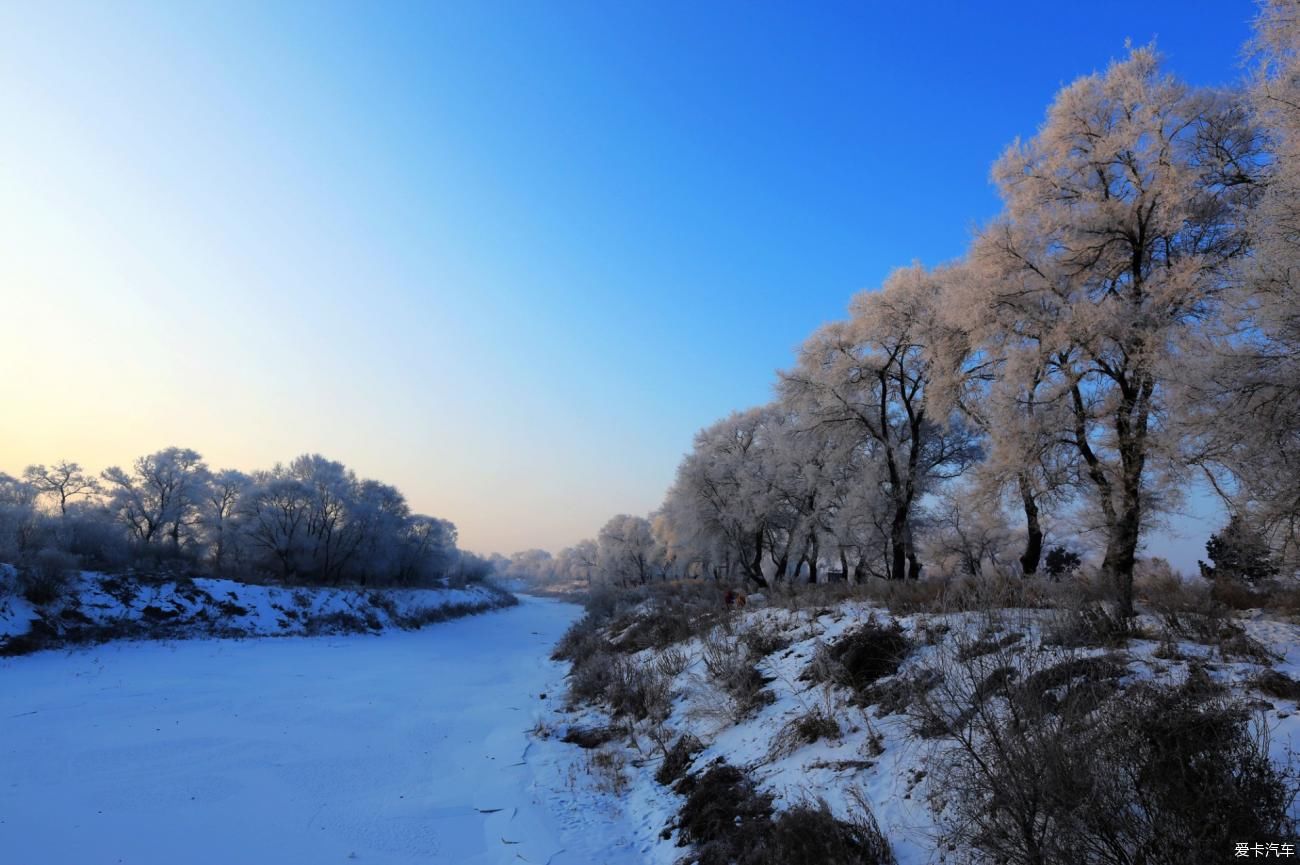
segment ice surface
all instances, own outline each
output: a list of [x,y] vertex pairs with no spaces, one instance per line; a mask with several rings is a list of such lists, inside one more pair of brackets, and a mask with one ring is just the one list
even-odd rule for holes
[[0,861],[17,865],[178,865],[320,865],[324,863],[542,863],[584,865],[639,862],[615,811],[553,799],[559,757],[572,746],[531,741],[528,733],[562,689],[563,666],[547,660],[552,646],[580,609],[554,601],[524,598],[517,607],[442,623],[418,631],[337,637],[121,643],[0,660]]

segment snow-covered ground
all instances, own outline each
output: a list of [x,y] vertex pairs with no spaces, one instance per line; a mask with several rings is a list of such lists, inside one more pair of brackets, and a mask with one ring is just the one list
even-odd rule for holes
[[552,713],[561,695],[564,666],[547,659],[552,645],[581,610],[561,602],[523,597],[519,606],[407,632],[307,638],[115,643],[0,660],[0,861],[9,865],[282,865],[338,863],[550,863],[554,865],[629,865],[643,861],[618,810],[573,768],[574,746],[530,736],[529,731]]
[[0,563],[0,655],[21,654],[41,648],[131,638],[153,638],[310,635],[410,628],[514,603],[508,593],[479,583],[460,588],[428,588],[284,587],[209,578],[152,580],[90,572],[78,573],[60,599],[37,607],[13,588],[14,568]]
[[[943,760],[943,741],[919,739],[905,715],[850,705],[846,689],[805,680],[803,674],[823,646],[870,621],[895,622],[918,646],[885,683],[922,672],[941,650],[953,655],[959,635],[971,641],[993,626],[998,634],[1021,631],[1044,667],[1069,657],[1108,655],[1109,649],[1068,650],[1043,646],[1041,630],[1051,611],[1019,610],[898,617],[865,602],[845,602],[830,608],[790,610],[779,608],[751,609],[736,614],[730,625],[735,634],[762,628],[781,636],[783,647],[760,660],[757,667],[768,679],[773,701],[739,721],[730,712],[727,700],[705,669],[703,640],[696,637],[676,645],[683,655],[681,672],[672,675],[672,708],[665,722],[642,720],[634,725],[636,737],[621,736],[599,747],[622,767],[626,819],[646,865],[672,865],[684,855],[676,832],[667,832],[685,800],[653,778],[663,758],[655,752],[653,730],[669,741],[689,732],[705,745],[692,764],[697,771],[719,758],[744,769],[781,807],[822,798],[837,816],[852,818],[860,809],[857,792],[870,806],[900,865],[925,865],[945,861],[930,800],[933,760]],[[1300,679],[1300,626],[1254,612],[1240,617],[1241,627],[1273,659],[1268,663],[1224,657],[1210,647],[1186,641],[1176,644],[1182,660],[1163,660],[1157,656],[1160,642],[1134,639],[1128,646],[1125,681],[1150,680],[1174,682],[1186,679],[1189,659],[1201,659],[1210,678],[1259,707],[1257,719],[1270,731],[1271,758],[1278,764],[1294,769],[1300,741],[1300,708],[1293,699],[1261,699],[1250,681],[1268,667]],[[842,735],[782,747],[781,735],[791,721],[818,709],[839,720]],[[558,730],[574,727],[601,728],[612,722],[606,709],[588,704],[563,709],[549,721]],[[628,656],[633,662],[654,663],[661,657],[653,647]],[[1149,616],[1140,621],[1148,631],[1158,631],[1159,623]],[[730,636],[723,641],[740,653],[741,642]],[[923,637],[927,629],[935,629],[935,644]]]

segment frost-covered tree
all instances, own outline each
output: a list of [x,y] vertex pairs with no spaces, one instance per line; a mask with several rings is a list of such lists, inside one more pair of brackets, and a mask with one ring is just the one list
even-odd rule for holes
[[208,476],[208,471],[199,453],[190,449],[172,447],[135,459],[130,472],[115,466],[104,471],[102,477],[109,489],[109,507],[136,540],[148,546],[169,538],[173,551],[179,551],[182,530],[193,522]]
[[33,546],[37,530],[36,500],[39,493],[35,486],[0,471],[0,561],[12,562]]
[[844,445],[839,458],[833,465],[836,470],[826,496],[830,501],[828,534],[836,548],[830,555],[838,557],[841,572],[852,582],[861,582],[870,577],[889,579],[891,563],[890,531],[893,520],[893,507],[887,494],[888,478],[882,472],[883,466],[875,459],[873,449]]
[[598,563],[599,552],[597,542],[593,539],[583,539],[570,548],[569,565],[568,575],[572,578],[582,578],[589,585]]
[[[90,497],[86,474],[73,462],[29,468],[32,484],[0,474],[0,561],[42,546],[76,554],[89,566],[117,566],[155,558],[160,547],[185,555],[217,575],[272,575],[287,582],[426,585],[477,577],[491,570],[487,561],[462,561],[455,526],[444,519],[412,514],[405,499],[396,487],[360,477],[341,464],[312,453],[250,475],[234,470],[209,471],[197,451],[170,447],[135,460],[129,470],[113,466],[102,473],[108,496]],[[40,494],[60,503],[61,518],[39,514],[33,505]]]
[[770,405],[735,413],[697,433],[691,453],[682,461],[661,513],[670,527],[675,553],[686,567],[699,562],[717,574],[738,575],[765,587],[768,583],[764,568],[765,554],[774,551],[777,572],[785,571],[795,537],[795,515],[782,488],[782,474],[789,471],[788,459],[781,451],[783,417],[780,407]]
[[252,486],[241,496],[242,502],[236,513],[249,546],[260,554],[263,567],[284,579],[324,583],[422,582],[445,577],[458,563],[453,524],[427,516],[412,516],[404,496],[394,487],[377,481],[359,478],[351,469],[316,454],[308,454],[254,475]]
[[649,521],[643,517],[624,515],[616,515],[601,528],[597,541],[599,569],[607,578],[625,586],[633,583],[646,584],[654,573],[656,544]]
[[212,572],[217,575],[224,574],[229,563],[240,561],[240,530],[238,519],[240,504],[251,483],[251,479],[243,473],[236,470],[221,470],[211,474],[200,498],[198,523]]
[[664,580],[677,579],[687,575],[691,562],[689,547],[683,543],[678,534],[678,525],[662,508],[649,516],[652,536],[655,542],[654,559],[659,563]]
[[915,515],[918,501],[936,482],[956,475],[975,455],[973,435],[956,415],[933,412],[930,388],[935,370],[933,345],[937,303],[942,295],[941,281],[917,265],[894,272],[880,291],[859,293],[851,305],[849,320],[823,326],[801,348],[797,367],[781,375],[782,399],[800,414],[803,423],[830,428],[854,446],[863,448],[878,466],[877,489],[888,505],[888,578],[919,578],[922,566],[917,553]]
[[1198,431],[1204,465],[1229,469],[1231,476],[1218,485],[1234,511],[1251,514],[1251,521],[1261,526],[1289,571],[1300,571],[1300,7],[1292,0],[1271,0],[1262,4],[1254,41],[1255,75],[1249,92],[1250,104],[1265,136],[1268,157],[1260,178],[1260,198],[1245,222],[1254,248],[1250,256],[1239,260],[1222,337],[1208,342],[1201,357],[1207,362],[1191,366],[1188,402],[1205,408]]
[[1240,220],[1254,193],[1259,140],[1239,99],[1228,92],[1191,88],[1162,72],[1155,50],[1140,47],[1102,73],[1081,78],[1058,94],[1039,133],[1027,142],[1013,144],[995,165],[994,176],[1006,205],[1003,215],[982,232],[971,256],[996,285],[990,303],[1006,336],[1012,362],[1042,368],[1042,400],[1063,402],[1071,423],[1059,434],[1078,454],[1081,473],[1106,541],[1103,569],[1115,582],[1123,612],[1131,614],[1133,566],[1142,531],[1173,487],[1182,442],[1171,434],[1169,392],[1185,343],[1214,312],[1234,264],[1249,248]]
[[878,571],[869,563],[877,559],[888,534],[880,505],[883,490],[873,449],[837,425],[820,423],[817,416],[804,415],[796,404],[784,400],[773,405],[774,421],[769,427],[768,445],[762,452],[766,460],[771,518],[768,522],[778,530],[769,531],[769,560],[776,578],[805,578],[810,582],[820,581],[824,565],[837,566],[840,574],[861,576]]
[[585,539],[572,546],[561,549],[555,556],[551,564],[549,578],[558,581],[581,581],[590,586],[592,576],[597,565],[597,547],[594,540]]
[[457,530],[455,525],[447,520],[421,515],[413,515],[406,522],[398,539],[398,556],[393,577],[395,582],[405,585],[426,585],[445,580],[455,571],[460,563],[461,554],[457,547]]
[[66,516],[69,503],[78,496],[86,497],[94,495],[99,489],[98,481],[93,475],[86,473],[78,463],[65,460],[61,460],[49,466],[43,464],[28,466],[24,472],[24,480],[38,490],[40,494],[47,496],[58,504],[60,515]]
[[312,492],[308,486],[279,468],[277,470],[257,472],[252,476],[253,483],[242,498],[240,513],[248,545],[254,553],[260,553],[263,568],[274,573],[286,582],[294,580],[306,561],[306,525],[312,504]]
[[1008,500],[1023,515],[1024,541],[1018,560],[1023,576],[1035,575],[1040,567],[1046,534],[1045,516],[1070,498],[1075,458],[1058,433],[1067,426],[1061,402],[1043,399],[1047,377],[1044,353],[1026,349],[1036,344],[1035,332],[1005,330],[992,301],[1004,287],[1000,279],[1001,264],[982,269],[977,262],[963,262],[940,271],[942,297],[935,326],[938,339],[930,340],[936,369],[931,391],[945,412],[954,409],[980,434],[982,458],[968,475],[970,495],[985,499],[984,507],[999,508]]
[[546,583],[554,579],[555,573],[555,559],[549,551],[535,548],[517,552],[511,555],[509,564],[505,572],[508,577],[531,583]]
[[980,576],[986,564],[998,569],[1013,543],[1012,533],[1007,523],[1005,512],[996,501],[990,501],[986,491],[978,486],[971,485],[958,490],[947,491],[938,501],[930,518],[931,528],[926,546],[928,555],[947,573],[961,572],[971,576]]
[[589,586],[598,566],[598,549],[595,540],[585,539],[571,546],[563,548],[553,556],[544,550],[531,550],[513,555],[505,574],[538,583],[550,583],[574,581],[583,582]]
[[[338,555],[331,561],[332,569],[323,573],[326,581],[348,581],[363,584],[392,581],[402,567],[403,545],[411,525],[410,510],[405,498],[397,488],[375,480],[364,479],[356,481],[345,504],[345,521],[341,529],[342,540],[337,548]],[[433,546],[425,549],[431,556],[437,551]],[[448,524],[446,528],[454,533],[454,528]]]
[[283,470],[287,476],[299,482],[308,493],[306,514],[302,524],[303,566],[309,570],[314,580],[328,583],[337,582],[351,559],[357,554],[363,536],[354,524],[355,515],[349,513],[358,493],[358,480],[355,474],[336,461],[328,460],[318,454],[304,454],[294,459]]

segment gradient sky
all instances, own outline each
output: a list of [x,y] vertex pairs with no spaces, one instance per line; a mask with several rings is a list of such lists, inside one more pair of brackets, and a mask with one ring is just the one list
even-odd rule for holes
[[[696,429],[731,411],[769,399],[774,374],[818,323],[843,315],[850,296],[915,258],[933,264],[962,254],[973,226],[998,211],[988,166],[1013,137],[1032,135],[1058,87],[1122,54],[1125,40],[1157,40],[1172,70],[1197,84],[1235,82],[1254,7],[1248,0],[1057,3],[483,2],[429,3],[67,3],[0,1],[0,471],[67,457],[96,469],[172,444],[196,448],[213,466],[255,468],[313,450],[402,488],[416,509],[455,520],[465,547],[482,552],[561,546],[590,535],[614,512],[646,513],[657,505]],[[1179,527],[1192,540],[1151,545],[1185,567],[1195,561],[1207,527],[1188,518]]]

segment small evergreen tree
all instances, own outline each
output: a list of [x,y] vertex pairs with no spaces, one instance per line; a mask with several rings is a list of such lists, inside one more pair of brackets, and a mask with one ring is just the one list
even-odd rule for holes
[[1274,577],[1278,572],[1278,567],[1263,535],[1239,516],[1234,514],[1226,526],[1217,533],[1212,535],[1206,544],[1207,554],[1212,564],[1202,561],[1198,562],[1202,574],[1205,578],[1213,580],[1217,577],[1225,577],[1253,584]]
[[1075,572],[1081,564],[1081,557],[1077,552],[1061,546],[1057,546],[1048,551],[1045,561],[1045,570],[1052,579],[1057,580]]

